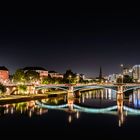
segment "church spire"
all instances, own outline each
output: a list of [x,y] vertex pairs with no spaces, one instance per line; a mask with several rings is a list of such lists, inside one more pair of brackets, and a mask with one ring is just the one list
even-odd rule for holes
[[99,78],[100,82],[102,79],[102,69],[100,65],[100,67]]

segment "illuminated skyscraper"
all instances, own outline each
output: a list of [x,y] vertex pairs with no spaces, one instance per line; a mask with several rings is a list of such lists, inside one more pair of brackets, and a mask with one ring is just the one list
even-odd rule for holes
[[134,65],[132,69],[133,71],[133,78],[134,82],[140,82],[140,65]]

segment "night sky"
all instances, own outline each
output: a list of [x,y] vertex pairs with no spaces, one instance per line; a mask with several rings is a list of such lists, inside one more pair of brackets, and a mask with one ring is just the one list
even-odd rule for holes
[[81,73],[94,77],[98,76],[99,71],[99,67],[102,66],[103,74],[106,75],[114,73],[120,72],[120,64],[122,63],[126,66],[132,66],[136,64],[140,64],[140,15],[137,9],[118,10],[112,9],[82,9],[75,13],[64,13],[50,13],[46,16],[0,16],[0,64],[1,66],[5,65],[10,71],[12,73],[18,68],[22,68],[26,66],[40,66],[44,67],[49,70],[54,70],[63,73],[68,69],[72,69],[74,72]]

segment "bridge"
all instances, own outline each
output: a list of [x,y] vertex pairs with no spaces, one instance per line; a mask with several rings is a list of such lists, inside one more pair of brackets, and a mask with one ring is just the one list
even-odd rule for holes
[[123,93],[127,91],[135,89],[139,89],[140,88],[140,84],[135,84],[131,83],[133,84],[57,84],[43,85],[39,85],[35,87],[36,90],[49,89],[51,88],[64,90],[68,92],[73,92],[82,90],[87,89],[110,89],[118,93]]
[[124,123],[125,117],[128,115],[126,114],[131,115],[140,115],[140,110],[138,109],[133,108],[123,105],[123,100],[119,97],[121,97],[118,93],[117,98],[117,100],[116,101],[117,105],[101,108],[86,107],[81,105],[78,105],[74,103],[74,99],[72,102],[72,100],[68,98],[67,102],[66,104],[58,105],[49,105],[42,101],[36,101],[35,103],[38,107],[42,108],[51,109],[67,111],[69,111],[73,113],[77,113],[82,112],[87,113],[100,114],[104,114],[117,115],[118,117],[118,123],[119,127]]
[[[68,93],[73,93],[77,91],[85,90],[96,89],[110,89],[117,93],[123,93],[127,91],[135,89],[139,89],[140,88],[140,84],[136,84],[132,83],[128,84],[111,84],[105,83],[107,84],[50,84],[44,85],[42,84],[38,85],[26,84],[26,87],[27,85],[29,91],[37,93],[39,90],[50,89],[55,88],[53,89],[58,89],[66,91]],[[9,84],[5,85],[7,88],[7,93],[12,93],[17,90],[17,88],[18,84]],[[69,94],[70,96],[72,95],[70,94]]]
[[[108,107],[102,108],[94,108],[84,107],[79,105],[73,104],[73,109],[76,109],[76,111],[90,113],[110,113],[108,112],[116,111],[119,107],[116,105]],[[36,101],[36,105],[37,105],[42,108],[53,109],[64,109],[69,107],[69,104],[57,105],[48,105],[39,101]],[[140,110],[138,109],[131,108],[124,105],[123,107],[122,107],[124,111],[129,111],[127,112],[131,115],[140,115]]]

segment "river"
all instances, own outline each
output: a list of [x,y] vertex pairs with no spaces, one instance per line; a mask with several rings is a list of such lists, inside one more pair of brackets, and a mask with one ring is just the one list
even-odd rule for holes
[[36,135],[41,135],[45,134],[48,135],[53,134],[62,135],[67,134],[71,136],[75,135],[79,135],[79,136],[83,135],[97,137],[99,138],[104,135],[104,137],[113,139],[114,138],[120,138],[125,137],[123,138],[135,137],[139,134],[140,126],[140,89],[125,94],[128,98],[123,99],[123,110],[119,113],[116,98],[117,97],[115,92],[109,89],[105,89],[103,90],[97,90],[87,91],[81,92],[81,96],[78,98],[68,100],[66,95],[62,95],[57,97],[51,97],[38,100],[33,100],[26,102],[21,102],[8,104],[4,104],[0,105],[0,121],[1,133],[5,132],[13,134],[22,134],[27,135],[31,134]]

